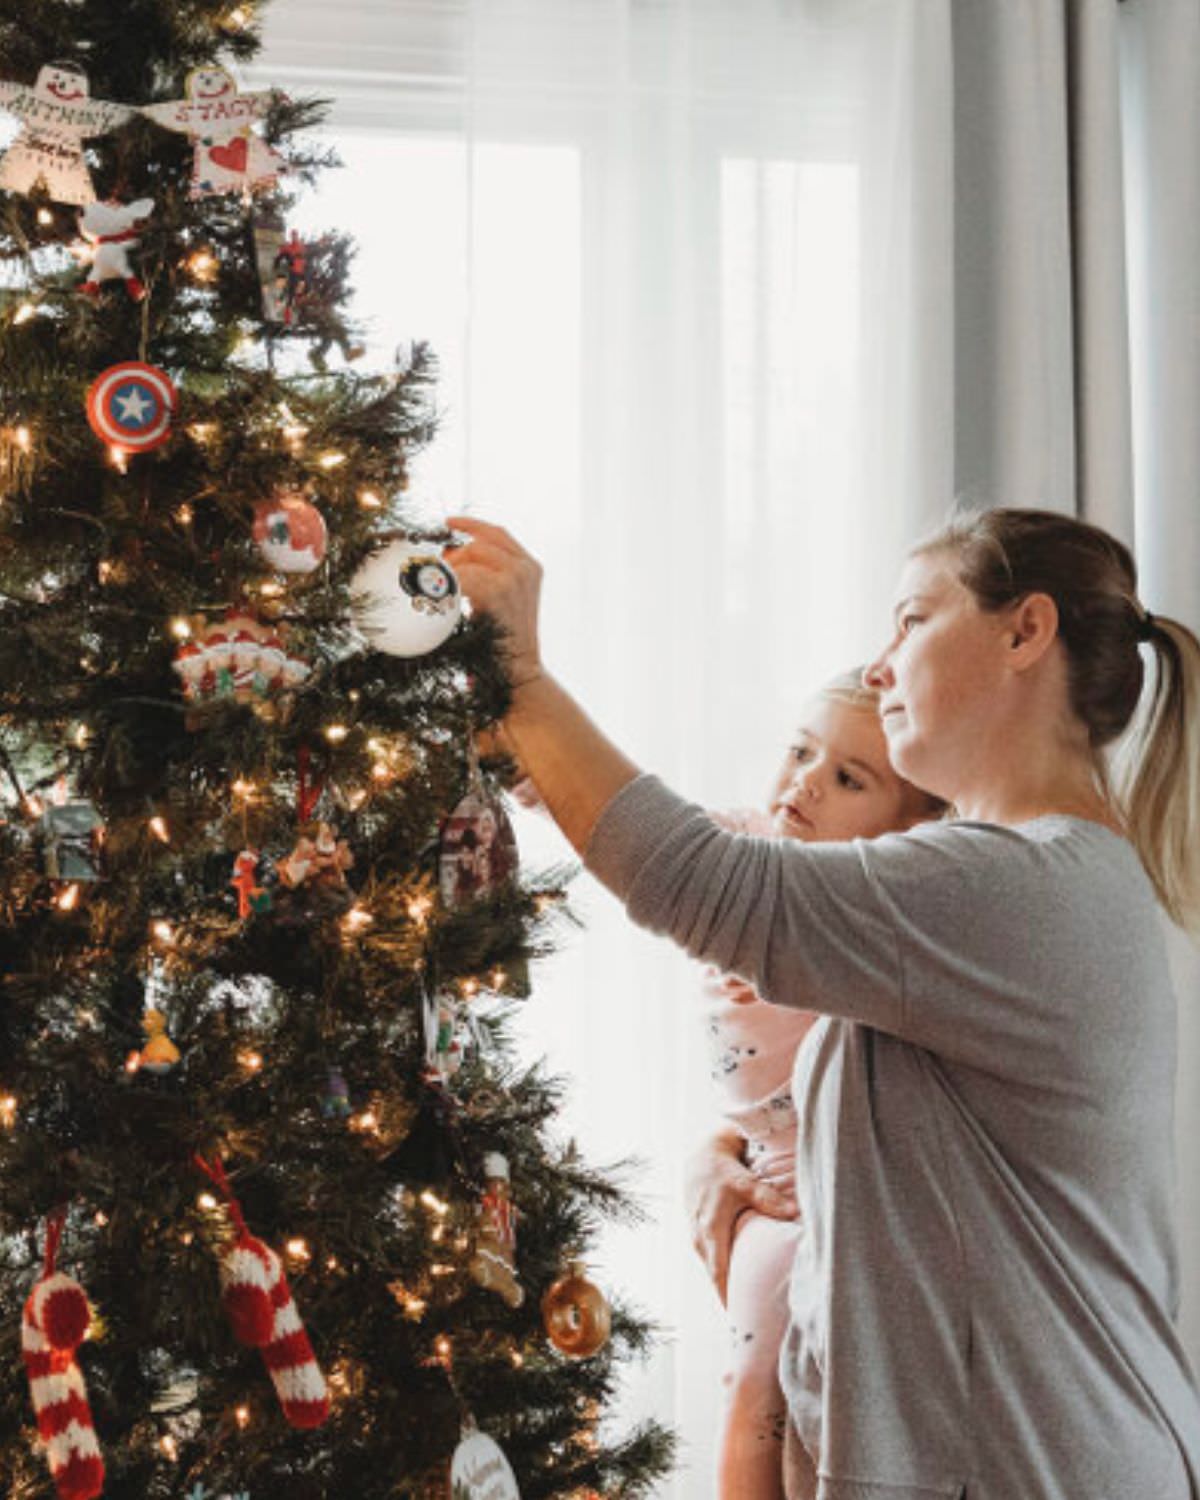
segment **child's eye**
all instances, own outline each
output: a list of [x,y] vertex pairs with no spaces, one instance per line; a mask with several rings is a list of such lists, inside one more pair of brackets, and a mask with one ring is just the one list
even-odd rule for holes
[[791,752],[793,759],[799,762],[807,758],[811,753],[808,746],[799,745],[801,746],[793,746]]
[[839,779],[842,784],[854,790],[859,791],[864,790],[863,783],[849,773],[843,770],[839,772]]
[[902,632],[906,631],[910,625],[921,622],[924,617],[913,614],[907,614],[901,617],[900,624],[900,628]]

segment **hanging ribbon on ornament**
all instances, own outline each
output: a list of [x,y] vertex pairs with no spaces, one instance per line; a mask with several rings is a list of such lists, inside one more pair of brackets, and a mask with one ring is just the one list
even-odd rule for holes
[[48,1219],[44,1267],[25,1304],[22,1319],[22,1354],[29,1381],[39,1436],[46,1448],[50,1468],[61,1500],[92,1500],[103,1491],[105,1472],[82,1373],[75,1355],[91,1324],[92,1315],[85,1292],[78,1282],[56,1269],[56,1261],[66,1216],[66,1208],[59,1208]]
[[197,1154],[193,1160],[222,1194],[237,1235],[222,1257],[220,1271],[223,1304],[238,1342],[260,1349],[288,1424],[296,1428],[309,1429],[321,1426],[330,1414],[330,1402],[326,1384],[294,1302],[279,1255],[251,1233],[219,1156],[210,1163]]

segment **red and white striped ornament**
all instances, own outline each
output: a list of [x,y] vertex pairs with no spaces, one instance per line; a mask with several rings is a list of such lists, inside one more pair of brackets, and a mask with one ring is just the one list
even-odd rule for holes
[[222,1191],[237,1233],[232,1247],[223,1254],[220,1270],[223,1304],[239,1342],[260,1349],[287,1421],[294,1428],[309,1429],[321,1426],[331,1413],[327,1386],[295,1304],[279,1255],[249,1230],[220,1161],[212,1165],[197,1157],[197,1164]]
[[61,1500],[92,1500],[104,1490],[104,1467],[89,1405],[83,1375],[75,1356],[91,1322],[91,1309],[80,1283],[54,1268],[65,1215],[58,1212],[48,1223],[44,1270],[25,1303],[22,1321],[22,1348],[39,1435],[46,1448],[50,1468]]

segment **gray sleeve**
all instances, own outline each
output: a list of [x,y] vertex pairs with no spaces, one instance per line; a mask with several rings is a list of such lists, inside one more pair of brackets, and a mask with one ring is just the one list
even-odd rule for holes
[[654,776],[642,775],[625,786],[603,810],[584,852],[586,866],[620,898],[635,923],[669,936],[693,955],[743,977],[769,1002],[852,1019],[978,1066],[989,1066],[1000,1051],[1013,1058],[1045,1046],[1062,1021],[1055,984],[1070,956],[1062,946],[1073,924],[1075,897],[1063,887],[1035,844],[1010,830],[980,823],[935,823],[871,840],[816,844],[742,836],[722,831],[702,809],[671,792]]
[[585,865],[622,900],[635,923],[672,938],[692,955],[745,978],[771,1003],[844,1016],[892,1031],[901,1031],[902,991],[896,937],[855,844],[813,846],[724,832],[703,809],[673,794],[654,776],[642,775],[625,786],[603,810],[584,852]]

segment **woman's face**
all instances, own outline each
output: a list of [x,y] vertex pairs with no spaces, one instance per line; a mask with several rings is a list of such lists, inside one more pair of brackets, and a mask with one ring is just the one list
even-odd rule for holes
[[869,838],[904,827],[904,787],[889,763],[886,743],[876,711],[831,699],[817,698],[807,705],[772,788],[769,806],[776,834],[808,842],[849,840],[856,837]]
[[1004,667],[1013,634],[1008,611],[985,613],[955,574],[946,555],[928,554],[910,558],[901,574],[895,609],[895,634],[884,652],[864,671],[864,682],[880,692],[879,712],[891,763],[901,776],[942,797],[954,801],[963,769],[976,765],[998,743],[1013,740]]

